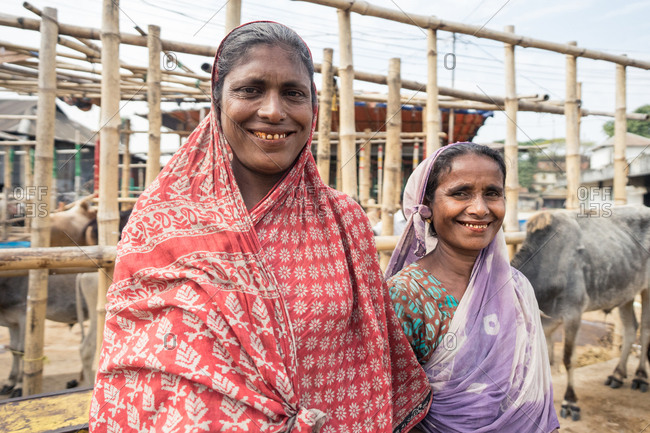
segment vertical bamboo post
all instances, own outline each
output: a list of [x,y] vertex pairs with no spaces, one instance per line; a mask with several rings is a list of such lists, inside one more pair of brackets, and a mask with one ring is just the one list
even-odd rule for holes
[[336,144],[337,148],[336,159],[336,189],[340,191],[342,191],[343,186],[342,188],[343,183],[342,178],[342,173],[341,150],[341,143],[339,139]]
[[[119,0],[103,0],[101,43],[102,41],[101,124],[105,126],[100,130],[100,141],[99,164],[101,168],[99,175],[99,202],[97,219],[98,225],[98,245],[116,245],[118,240],[118,225],[119,217],[117,196],[118,190],[118,158],[119,134],[120,120],[119,109],[120,95],[119,50],[120,39],[119,32]],[[107,291],[112,279],[113,267],[108,267],[98,272],[97,329],[97,349],[94,363],[95,369],[98,364],[101,351],[106,312],[105,308]]]
[[454,133],[455,123],[455,111],[452,107],[452,109],[449,109],[448,126],[448,143],[454,143],[455,141]]
[[2,236],[3,241],[8,239],[9,224],[5,220],[15,217],[15,215],[9,215],[8,209],[10,197],[12,200],[14,195],[9,193],[12,188],[12,181],[14,158],[14,148],[13,146],[5,148],[4,156],[4,177],[3,198],[2,215],[1,217],[3,221],[2,228],[3,231]]
[[323,59],[321,68],[322,82],[319,105],[318,133],[317,164],[319,173],[324,184],[329,185],[330,169],[331,169],[330,140],[332,112],[333,80],[332,60],[333,58],[333,49],[326,47],[323,51]]
[[147,95],[149,114],[148,113],[149,129],[149,143],[146,172],[146,186],[149,186],[156,178],[160,170],[160,153],[162,116],[161,111],[161,79],[160,54],[162,47],[160,36],[160,27],[153,25],[149,25],[147,43],[149,54],[149,63],[147,77]]
[[[567,193],[565,208],[574,210],[579,208],[578,195],[580,183],[580,165],[578,119],[577,78],[577,60],[575,56],[571,55],[566,55],[566,85],[565,108],[566,130],[566,159]],[[569,45],[578,45],[573,40]]]
[[353,83],[354,77],[352,47],[350,11],[337,9],[339,29],[340,57],[339,73],[340,81],[339,137],[339,145],[341,165],[342,186],[341,190],[346,194],[356,200],[358,196],[357,189],[356,131],[354,105]]
[[241,17],[241,0],[229,0],[226,4],[226,16],[225,31],[225,35],[228,35],[232,30],[240,25]]
[[381,206],[383,203],[383,164],[384,156],[383,145],[380,144],[378,147],[378,155],[377,178],[377,204]]
[[[393,235],[394,216],[397,203],[395,199],[399,193],[401,183],[398,179],[402,162],[400,136],[402,123],[400,94],[401,86],[401,80],[400,71],[401,63],[399,58],[390,58],[389,63],[387,82],[388,86],[387,117],[386,130],[387,134],[386,141],[386,157],[384,173],[382,211],[381,215],[382,225],[382,236]],[[380,257],[380,267],[385,270],[390,258],[390,253],[382,253]]]
[[81,143],[80,134],[79,130],[75,130],[75,174],[74,183],[75,199],[79,199],[81,195]]
[[440,129],[440,114],[438,100],[437,41],[437,34],[435,29],[428,29],[427,38],[428,43],[427,60],[428,73],[427,77],[427,94],[426,117],[426,157],[432,155],[440,146],[440,139],[439,135]]
[[[35,162],[35,184],[37,193],[34,199],[35,207],[34,218],[31,241],[31,247],[50,247],[50,221],[49,212],[39,212],[49,209],[52,167],[53,163],[56,84],[56,47],[58,35],[57,10],[46,6],[43,10],[40,28],[41,40],[39,56],[37,120]],[[29,285],[27,298],[23,387],[25,395],[32,395],[42,392],[43,351],[47,295],[48,269],[29,270]]]
[[[359,194],[360,204],[365,207],[367,207],[370,198],[371,178],[371,174],[370,170],[371,166],[371,157],[372,143],[369,138],[364,143],[363,147],[360,149],[359,158]],[[371,129],[367,128],[364,132],[368,137],[371,133]]]
[[[516,93],[515,54],[515,46],[506,43],[504,56],[505,76],[505,113],[507,118],[505,143],[504,150],[505,161],[507,165],[506,186],[506,208],[505,231],[519,231],[518,222],[518,194],[519,190],[518,169],[517,113],[518,109],[518,99]],[[504,27],[504,32],[514,33],[514,26],[510,25]],[[508,248],[511,259],[514,255],[515,251],[514,245],[509,245]]]
[[614,145],[614,205],[623,205],[627,203],[626,187],[627,183],[626,163],[626,135],[627,131],[626,108],[626,66],[616,64],[616,85]]
[[[121,197],[125,198],[129,197],[130,177],[130,163],[131,161],[130,148],[131,126],[129,118],[124,121],[125,134],[124,132],[124,152],[122,158],[122,164],[121,193]],[[126,203],[122,203],[122,210],[127,210],[132,204]]]

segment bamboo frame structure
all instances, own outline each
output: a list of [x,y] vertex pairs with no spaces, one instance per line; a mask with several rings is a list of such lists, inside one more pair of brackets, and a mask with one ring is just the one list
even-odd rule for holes
[[147,91],[149,131],[149,142],[146,173],[145,187],[150,185],[155,179],[160,171],[161,140],[161,136],[160,132],[162,124],[161,99],[161,78],[160,55],[161,50],[160,31],[160,27],[153,25],[149,25],[148,30],[148,40],[149,62],[147,77]]
[[[506,133],[504,151],[504,157],[507,167],[505,183],[506,209],[504,230],[510,232],[519,230],[518,215],[519,182],[518,173],[518,152],[517,129],[517,114],[519,101],[516,94],[515,51],[515,46],[511,44],[505,43],[504,48],[505,95]],[[505,32],[514,33],[514,25],[509,25],[505,27]],[[509,255],[514,257],[514,249],[510,248]]]
[[[43,18],[41,22],[41,30],[40,59],[44,67],[40,68],[38,76],[39,89],[37,111],[37,122],[35,160],[35,184],[39,186],[39,191],[34,200],[37,209],[48,209],[50,189],[52,184],[51,174],[53,165],[56,74],[54,67],[56,52],[56,43],[58,35],[57,13],[56,9],[47,7],[43,11]],[[23,388],[25,396],[42,393],[43,351],[46,309],[47,305],[48,270],[30,270],[29,275],[26,315],[25,348]],[[31,241],[31,247],[50,247],[50,226],[49,211],[43,214],[38,211],[34,217]]]
[[354,77],[351,30],[351,19],[349,11],[337,10],[339,27],[340,59],[339,75],[340,79],[339,128],[340,141],[339,145],[341,164],[341,190],[354,199],[358,198],[357,185],[357,167],[355,137],[356,128],[355,121],[353,83]]
[[324,184],[329,185],[331,158],[330,141],[332,113],[333,83],[332,63],[333,59],[333,51],[330,47],[323,50],[323,61],[321,70],[322,78],[322,83],[319,102],[319,107],[317,157],[317,164],[319,173]]
[[627,181],[627,175],[626,170],[627,166],[626,157],[626,141],[627,123],[625,118],[626,106],[626,69],[624,65],[618,64],[616,68],[615,126],[614,157],[614,176],[613,183],[614,203],[617,205],[623,205],[627,203],[626,187]]
[[[121,192],[120,194],[122,199],[129,198],[130,196],[131,163],[130,144],[131,133],[130,130],[130,120],[126,119],[124,125],[125,131],[122,132],[124,136],[124,153],[122,154],[121,175]],[[124,202],[121,208],[122,212],[130,207],[128,203]]]
[[[577,96],[577,60],[575,56],[571,55],[566,55],[566,84],[565,107],[566,131],[566,164],[567,196],[564,208],[574,210],[579,208],[578,197],[580,183],[580,139],[578,125],[579,106]],[[570,42],[569,45],[577,45],[577,42]]]

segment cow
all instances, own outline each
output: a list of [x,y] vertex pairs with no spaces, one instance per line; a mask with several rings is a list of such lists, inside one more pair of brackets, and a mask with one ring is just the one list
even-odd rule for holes
[[564,347],[563,360],[568,376],[561,412],[562,417],[570,416],[575,420],[580,419],[580,410],[573,384],[572,358],[575,339],[580,325],[582,312],[597,310],[611,311],[615,307],[619,308],[624,333],[620,359],[612,375],[608,377],[606,384],[613,388],[619,388],[627,376],[626,367],[627,359],[636,334],[637,324],[633,308],[634,298],[641,293],[643,308],[641,326],[641,360],[632,383],[632,389],[639,389],[644,393],[648,388],[646,361],[650,337],[650,301],[648,287],[648,268],[650,256],[650,208],[643,206],[623,206],[604,209],[599,213],[578,213],[574,211],[544,211],[533,216],[527,223],[527,236],[521,248],[512,260],[512,265],[523,273],[533,285],[540,308],[551,361],[553,349],[550,335],[562,323],[564,327]]
[[85,230],[88,224],[95,220],[97,212],[94,208],[90,207],[87,201],[80,201],[71,208],[65,211],[50,214],[51,222],[51,236],[50,247],[67,246],[78,246],[93,245],[86,242]]
[[[83,322],[84,318],[90,316],[91,320],[88,333],[83,333],[83,340],[80,349],[83,367],[81,377],[82,385],[90,385],[94,379],[92,372],[92,365],[96,343],[96,334],[97,272],[89,274],[55,274],[48,276],[48,299],[46,313],[46,318],[50,320],[71,325]],[[0,277],[0,326],[5,326],[9,328],[10,336],[10,348],[13,354],[13,361],[9,377],[0,390],[0,395],[20,396],[21,392],[19,384],[22,380],[22,355],[24,351],[24,338],[26,326],[26,305],[28,286],[28,276],[14,276],[12,277]]]
[[[86,226],[83,230],[86,245],[96,245],[98,242],[98,224],[96,219],[92,219],[94,220],[89,221]],[[132,209],[120,211],[120,217],[118,226],[120,235],[121,238],[121,233],[126,224],[127,223],[132,211]]]

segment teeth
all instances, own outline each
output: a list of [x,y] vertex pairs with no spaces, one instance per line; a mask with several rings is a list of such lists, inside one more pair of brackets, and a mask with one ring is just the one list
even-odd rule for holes
[[273,134],[255,131],[253,133],[256,137],[267,140],[276,140],[286,138],[286,133],[278,134]]
[[466,223],[464,223],[462,224],[468,227],[475,228],[487,228],[487,225],[478,225]]

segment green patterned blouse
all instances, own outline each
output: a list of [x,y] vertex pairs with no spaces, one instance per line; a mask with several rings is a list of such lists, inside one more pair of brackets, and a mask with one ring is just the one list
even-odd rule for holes
[[406,267],[387,281],[390,295],[392,299],[397,316],[402,324],[402,328],[414,351],[420,364],[424,365],[428,361],[436,347],[440,344],[448,329],[448,325],[456,310],[458,303],[456,299],[445,290],[440,281],[416,262]]

